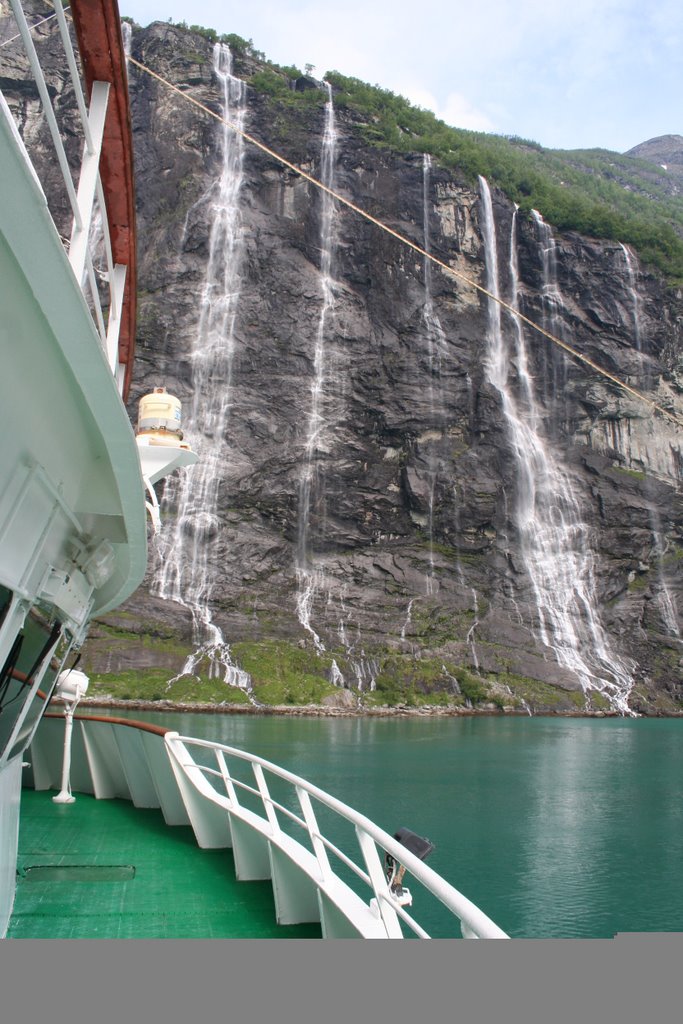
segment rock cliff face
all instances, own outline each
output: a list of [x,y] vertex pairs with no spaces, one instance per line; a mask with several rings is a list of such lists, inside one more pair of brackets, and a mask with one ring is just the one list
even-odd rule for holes
[[[150,667],[223,675],[259,695],[265,649],[284,659],[306,655],[306,673],[364,700],[406,700],[413,693],[488,695],[501,705],[583,708],[585,690],[594,707],[667,711],[680,706],[683,519],[679,428],[498,308],[475,285],[480,285],[664,407],[683,413],[682,301],[620,244],[555,232],[538,218],[522,218],[503,194],[473,187],[427,160],[367,146],[352,113],[320,105],[291,109],[248,87],[254,61],[235,58],[231,73],[248,84],[228,96],[234,121],[243,107],[246,130],[349,199],[434,254],[472,283],[453,278],[246,142],[240,151],[234,134],[132,65],[130,69],[139,216],[139,324],[131,417],[141,395],[162,384],[183,401],[187,434],[211,477],[211,490],[176,483],[162,494],[163,526],[145,584],[127,606],[95,630],[83,653],[91,672]],[[132,55],[218,113],[226,95],[210,42],[178,28],[159,24],[133,31]],[[204,353],[210,332],[221,331],[230,348],[209,366]],[[220,402],[220,416],[207,420],[202,404]],[[191,507],[198,492],[209,494],[203,510]],[[201,588],[191,576],[198,559],[203,567]],[[251,672],[248,682],[231,665]]]
[[628,151],[626,155],[636,157],[648,161],[666,171],[665,175],[660,176],[660,183],[664,188],[679,194],[683,185],[683,135],[665,135],[642,143]]

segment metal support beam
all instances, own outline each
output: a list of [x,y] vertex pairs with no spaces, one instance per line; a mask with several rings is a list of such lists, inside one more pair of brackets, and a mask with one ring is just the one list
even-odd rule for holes
[[85,269],[88,242],[94,202],[110,84],[102,82],[93,82],[88,122],[93,146],[92,152],[85,143],[77,194],[78,216],[75,216],[70,243],[69,260],[77,281],[82,282]]
[[[278,924],[286,925],[320,921],[320,910],[317,894],[317,885],[295,860],[272,843],[269,843],[269,852],[273,890]],[[301,852],[296,855],[301,858]]]
[[119,363],[118,356],[118,347],[127,267],[117,264],[110,276],[110,291],[111,303],[109,311],[106,340],[106,349],[108,362],[114,376],[116,376]]

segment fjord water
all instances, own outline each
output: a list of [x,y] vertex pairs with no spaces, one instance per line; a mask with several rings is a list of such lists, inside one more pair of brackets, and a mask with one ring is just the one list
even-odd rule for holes
[[[610,938],[620,932],[683,932],[683,721],[679,719],[594,719],[473,717],[463,718],[301,718],[278,716],[130,712],[130,717],[156,721],[180,732],[244,748],[299,774],[369,817],[389,833],[406,826],[436,845],[427,862],[514,938]],[[406,878],[413,893],[415,915],[434,938],[455,936],[449,915]]]

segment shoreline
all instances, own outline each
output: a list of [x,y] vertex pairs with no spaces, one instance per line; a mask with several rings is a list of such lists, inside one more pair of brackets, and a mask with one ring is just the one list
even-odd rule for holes
[[[81,712],[90,709],[105,708],[159,712],[252,715],[279,715],[287,717],[500,717],[560,717],[583,718],[616,718],[625,717],[613,710],[584,711],[544,709],[530,713],[519,708],[501,709],[496,707],[468,708],[457,706],[433,706],[427,705],[416,707],[400,706],[360,707],[313,705],[259,705],[190,703],[166,701],[123,700],[114,698],[83,697],[78,706]],[[671,714],[639,715],[639,717],[683,717],[683,712]],[[63,701],[55,697],[51,703],[62,705]]]

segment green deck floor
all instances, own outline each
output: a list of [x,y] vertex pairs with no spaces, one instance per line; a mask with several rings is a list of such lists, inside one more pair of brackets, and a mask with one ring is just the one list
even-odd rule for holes
[[[231,850],[199,850],[190,826],[167,827],[160,811],[139,809],[123,800],[98,800],[80,793],[72,805],[56,805],[52,800],[53,792],[22,792],[17,891],[7,938],[176,938],[321,938],[318,924],[280,927],[276,923],[271,881],[237,882]],[[42,871],[28,870],[42,866]]]

